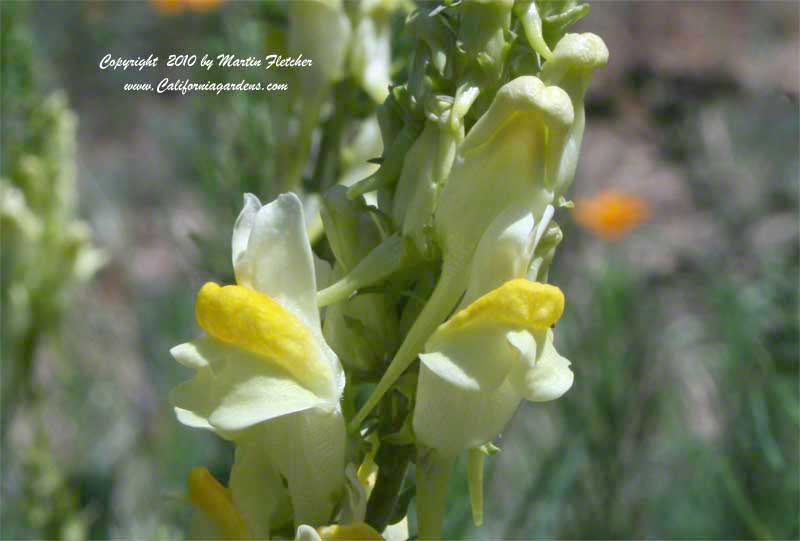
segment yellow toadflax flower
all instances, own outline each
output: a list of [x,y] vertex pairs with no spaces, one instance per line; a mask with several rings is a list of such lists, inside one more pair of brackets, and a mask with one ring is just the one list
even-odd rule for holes
[[197,467],[192,469],[188,477],[188,495],[191,502],[200,512],[193,517],[188,538],[246,539],[251,537],[254,528],[250,528],[235,503],[230,489],[226,488],[215,479],[205,467]]
[[447,479],[452,462],[462,450],[470,450],[470,489],[475,522],[480,524],[482,517],[482,475],[484,447],[500,434],[523,399],[538,402],[557,399],[571,387],[573,379],[569,361],[555,352],[552,328],[563,312],[564,296],[558,287],[533,281],[526,277],[538,245],[549,224],[554,209],[548,205],[537,223],[533,213],[519,207],[502,213],[480,240],[469,276],[466,292],[458,310],[430,336],[420,357],[421,362],[413,426],[419,447],[417,498],[421,537],[436,537],[440,533]]
[[589,199],[577,201],[573,212],[576,222],[606,240],[618,240],[649,218],[650,211],[646,201],[634,195],[610,188]]
[[[547,206],[560,201],[573,180],[585,125],[584,94],[592,73],[608,61],[608,49],[596,34],[565,34],[544,64],[538,77],[528,75],[520,76],[500,87],[490,106],[472,126],[458,145],[446,181],[437,196],[433,212],[433,233],[442,253],[442,270],[434,291],[411,328],[373,393],[351,423],[355,427],[362,421],[393,383],[414,360],[431,334],[452,310],[465,290],[465,269],[469,269],[475,257],[476,243],[495,219],[512,207],[523,206],[538,220]],[[472,83],[459,86],[450,116],[451,127],[457,126],[478,93],[463,90]],[[478,0],[463,4],[475,16],[489,9],[504,18],[510,14],[513,2],[496,0],[483,2]],[[498,34],[496,46],[503,41]],[[533,38],[536,29],[529,28]]]
[[209,429],[237,444],[236,461],[231,476],[231,496],[245,517],[266,521],[255,534],[268,535],[270,515],[284,507],[285,492],[279,476],[287,480],[295,524],[323,525],[330,520],[336,496],[344,490],[345,430],[339,402],[344,388],[344,375],[338,358],[323,339],[316,297],[315,265],[307,235],[301,202],[294,194],[284,194],[264,207],[254,195],[246,194],[244,207],[234,226],[232,246],[236,285],[222,286],[209,282],[201,288],[196,301],[196,320],[207,336],[174,347],[170,352],[178,362],[197,371],[193,378],[175,388],[170,397],[179,421],[188,426]]
[[454,455],[465,449],[481,446],[495,438],[508,422],[523,398],[532,401],[547,401],[557,398],[571,387],[573,377],[567,360],[557,354],[553,346],[550,328],[560,318],[564,304],[563,294],[557,287],[520,278],[508,281],[500,287],[485,294],[439,327],[426,345],[426,352],[421,354],[420,389],[414,420],[414,429],[419,442],[446,455]]
[[554,199],[552,187],[559,174],[559,164],[573,119],[572,105],[569,97],[561,88],[546,85],[535,76],[522,76],[511,81],[500,89],[491,105],[459,144],[447,179],[440,191],[433,215],[433,232],[442,252],[442,270],[435,289],[419,316],[415,321],[375,390],[352,423],[353,427],[361,421],[396,379],[414,360],[431,334],[456,306],[466,289],[468,273],[463,272],[474,264],[478,242],[494,221],[511,209],[525,209],[538,219]]

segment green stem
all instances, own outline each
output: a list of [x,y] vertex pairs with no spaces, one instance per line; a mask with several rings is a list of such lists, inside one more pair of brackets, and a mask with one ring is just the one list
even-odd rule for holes
[[480,527],[483,523],[483,497],[484,475],[484,465],[485,453],[479,448],[471,448],[468,452],[468,463],[467,472],[469,492],[473,519],[475,526]]
[[286,139],[281,150],[277,154],[278,158],[274,196],[287,192],[297,192],[301,185],[303,171],[306,165],[311,146],[311,137],[324,101],[324,93],[310,99],[308,103],[304,104],[303,111],[298,132],[293,136],[287,132],[283,134]]
[[347,274],[332,285],[318,292],[317,299],[320,307],[343,301],[347,299],[359,289],[372,285],[383,280],[407,264],[409,256],[409,250],[407,244],[403,238],[397,235],[392,235],[384,240],[381,244],[376,247]]
[[419,529],[419,539],[441,539],[444,521],[450,472],[454,461],[454,457],[442,456],[435,450],[424,448],[418,448],[416,475],[417,479],[416,498]]
[[362,422],[393,384],[411,364],[424,347],[424,343],[437,327],[449,314],[457,302],[464,290],[465,274],[460,264],[452,264],[448,265],[446,261],[439,280],[430,298],[420,314],[409,330],[407,335],[387,369],[372,394],[348,427],[351,432],[355,432]]
[[2,422],[0,428],[1,441],[6,442],[6,435],[17,408],[33,398],[33,367],[35,354],[40,336],[36,323],[38,319],[35,315],[32,319],[33,322],[25,332],[21,341],[21,345],[15,360],[12,364],[12,383],[5,390],[2,403]]
[[341,134],[347,118],[353,112],[344,110],[347,102],[348,82],[341,82],[334,87],[333,94],[333,106],[330,118],[325,122],[315,164],[312,173],[312,177],[319,192],[324,193],[328,188],[336,183],[339,169],[339,162],[341,154]]

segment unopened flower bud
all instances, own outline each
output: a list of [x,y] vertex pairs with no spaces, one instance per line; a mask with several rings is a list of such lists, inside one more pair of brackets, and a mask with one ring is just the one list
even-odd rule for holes
[[568,94],[571,101],[575,117],[568,134],[564,152],[553,188],[556,198],[564,195],[571,184],[575,174],[585,125],[584,96],[593,72],[608,62],[608,51],[602,39],[591,33],[582,34],[566,34],[558,43],[553,53],[553,57],[544,64],[541,74],[542,81],[546,84],[559,86]]

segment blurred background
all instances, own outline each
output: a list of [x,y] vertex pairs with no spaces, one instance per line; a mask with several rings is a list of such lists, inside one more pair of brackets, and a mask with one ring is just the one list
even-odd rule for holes
[[[452,482],[453,499],[445,530],[452,538],[558,538],[581,539],[677,538],[797,539],[800,534],[798,279],[798,68],[800,61],[797,2],[596,2],[576,29],[601,34],[611,53],[611,63],[595,76],[587,103],[588,125],[573,194],[577,208],[560,214],[565,237],[549,276],[567,293],[568,305],[558,333],[559,350],[573,362],[575,386],[562,400],[543,404],[524,403],[499,443],[502,452],[489,461],[485,526],[472,527],[463,468]],[[271,32],[285,18],[280,3],[193,1],[2,3],[2,178],[2,227],[2,539],[179,539],[190,514],[182,493],[189,468],[204,464],[222,478],[232,459],[232,448],[214,436],[179,426],[166,399],[168,391],[190,374],[171,359],[168,348],[199,333],[193,320],[193,298],[205,280],[231,281],[229,236],[244,190],[269,195],[271,94],[164,94],[123,92],[123,82],[161,79],[167,72],[100,71],[97,64],[104,55],[131,57],[167,54],[217,52],[263,55]],[[396,59],[408,54],[408,40],[400,36],[393,44]]]

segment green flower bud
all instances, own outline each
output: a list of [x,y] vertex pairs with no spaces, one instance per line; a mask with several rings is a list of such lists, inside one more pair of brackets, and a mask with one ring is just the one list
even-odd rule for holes
[[295,71],[300,83],[300,93],[314,96],[329,84],[338,80],[343,76],[349,41],[352,30],[341,0],[307,0],[309,1],[290,2],[288,12],[289,20],[288,51],[292,54],[302,54],[313,60],[312,66]]
[[[493,63],[502,57],[503,49],[506,45],[505,34],[510,30],[511,12],[514,2],[513,0],[464,0],[461,13],[462,19],[459,34],[460,43],[468,58],[474,59],[480,55],[484,55]],[[502,66],[484,64],[484,68],[496,71],[502,70]]]
[[584,96],[593,72],[608,62],[608,51],[602,39],[594,34],[585,33],[583,34],[566,34],[558,43],[551,59],[544,64],[540,75],[543,82],[561,87],[570,97],[575,116],[574,122],[570,128],[564,153],[555,182],[554,189],[556,199],[564,195],[572,182],[577,165],[585,124]]
[[391,17],[400,4],[399,0],[361,0],[353,35],[352,45],[350,53],[350,70],[353,76],[374,101],[380,103],[386,98],[389,92],[391,63]]
[[351,198],[356,198],[369,192],[392,186],[397,181],[402,169],[406,155],[418,136],[419,128],[412,123],[408,123],[402,129],[394,140],[389,148],[384,150],[384,157],[380,169],[368,177],[351,186],[346,194]]
[[549,269],[555,254],[556,249],[563,238],[563,234],[557,223],[551,220],[541,240],[538,244],[535,251],[527,273],[528,279],[532,281],[547,282]]
[[275,97],[286,102],[283,107],[275,107],[273,122],[276,143],[274,188],[279,192],[298,190],[311,146],[312,135],[320,116],[324,104],[329,95],[331,85],[343,77],[352,29],[341,0],[310,0],[289,3],[288,12],[289,26],[287,36],[287,54],[302,54],[313,61],[312,66],[293,71],[298,86],[288,95]]
[[447,69],[452,70],[452,65],[448,58],[452,59],[455,48],[455,37],[442,18],[437,16],[431,16],[430,11],[423,5],[409,15],[406,21],[406,29],[410,35],[427,47],[430,60],[439,75],[448,76]]
[[395,139],[402,130],[409,112],[410,107],[408,91],[405,86],[397,86],[392,88],[388,97],[378,108],[377,113],[377,118],[380,129],[383,146],[384,150],[392,145]]
[[[425,256],[432,257],[434,249],[432,236],[433,230],[433,219],[438,191],[448,176],[455,158],[457,145],[464,138],[461,130],[454,132],[439,119],[447,112],[438,117],[428,119],[422,132],[408,152],[395,192],[393,204],[393,216],[395,223],[405,236],[411,239],[419,252]],[[449,104],[440,101],[441,105],[449,110]]]
[[538,10],[542,20],[542,29],[545,41],[552,46],[558,42],[570,27],[583,17],[589,12],[590,8],[589,4],[580,4],[575,0],[536,0]]
[[464,0],[461,15],[461,24],[458,36],[459,44],[465,53],[466,65],[463,69],[464,76],[459,83],[450,117],[451,129],[456,129],[481,93],[491,95],[491,91],[499,85],[504,65],[504,61],[508,48],[506,37],[510,29],[513,0]]

